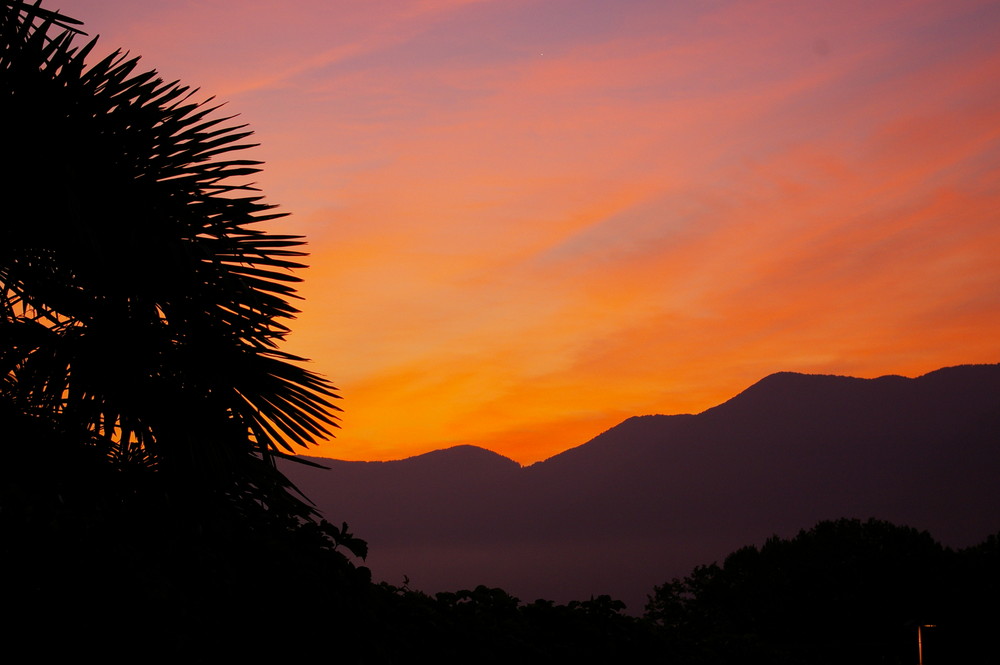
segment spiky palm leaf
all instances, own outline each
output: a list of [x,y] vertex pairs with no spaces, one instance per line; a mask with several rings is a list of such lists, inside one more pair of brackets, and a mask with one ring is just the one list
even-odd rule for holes
[[87,67],[84,59],[94,51],[96,39],[79,48],[73,44],[75,22],[27,3],[7,1],[0,15],[0,123],[5,135],[2,149],[10,175],[0,183],[3,237],[0,252],[0,393],[24,411],[110,442],[117,455],[146,461],[186,476],[231,479],[263,458],[312,443],[335,425],[334,389],[324,378],[301,367],[300,359],[277,349],[296,310],[291,304],[303,242],[299,237],[270,233],[260,226],[281,217],[245,180],[258,171],[259,162],[240,157],[251,132],[218,113],[218,105],[193,99],[197,91],[138,69],[138,59],[118,51]]

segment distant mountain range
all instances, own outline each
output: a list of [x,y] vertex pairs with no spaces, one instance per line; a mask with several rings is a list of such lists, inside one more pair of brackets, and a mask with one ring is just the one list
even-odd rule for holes
[[643,416],[628,419],[584,444],[526,468],[483,448],[460,446],[392,462],[351,462],[311,458],[332,468],[323,471],[292,463],[282,468],[331,522],[347,521],[354,533],[370,542],[369,560],[375,578],[401,585],[407,575],[411,587],[429,592],[497,585],[526,602],[545,597],[560,603],[606,593],[627,602],[630,612],[639,613],[652,586],[689,573],[693,565],[714,562],[740,546],[760,543],[773,533],[787,538],[823,519],[873,517],[928,531],[945,544],[956,548],[974,544],[1000,529],[1000,364],[945,368],[914,379],[892,376],[870,379],[788,373],[772,374],[723,404],[697,415]]

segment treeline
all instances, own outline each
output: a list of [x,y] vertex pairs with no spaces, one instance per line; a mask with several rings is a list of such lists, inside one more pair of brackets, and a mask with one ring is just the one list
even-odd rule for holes
[[761,547],[749,546],[653,589],[641,616],[626,613],[624,604],[605,595],[562,605],[543,600],[524,602],[500,589],[486,587],[433,594],[376,582],[351,549],[364,553],[362,544],[341,526],[273,520],[273,515],[221,521],[211,530],[185,526],[171,509],[140,516],[129,509],[71,529],[35,525],[30,534],[4,523],[4,605],[14,611],[3,627],[7,646],[28,645],[40,656],[63,657],[98,652],[106,662],[222,662],[327,658],[335,662],[395,664],[429,660],[449,663],[656,662],[686,664],[733,663],[917,663],[917,630],[921,628],[925,663],[996,662],[992,638],[1000,615],[996,603],[1000,586],[1000,540],[994,535],[978,546],[955,551],[942,546],[927,533],[879,521],[842,520],[822,523],[789,539],[772,537]]
[[721,565],[700,566],[686,577],[655,587],[644,617],[655,624],[677,662],[694,663],[764,662],[769,663],[918,663],[917,627],[921,627],[925,663],[995,661],[995,648],[989,644],[1000,616],[995,600],[1000,592],[1000,542],[995,534],[978,546],[956,551],[943,547],[927,533],[877,520],[845,520],[822,522],[790,539],[771,538],[761,547],[745,547],[727,556]]

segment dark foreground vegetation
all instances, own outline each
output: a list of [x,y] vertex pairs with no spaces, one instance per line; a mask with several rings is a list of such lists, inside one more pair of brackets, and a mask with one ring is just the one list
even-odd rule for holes
[[249,134],[191,98],[192,91],[137,69],[137,61],[119,53],[85,66],[95,42],[75,47],[79,23],[30,4],[9,0],[0,3],[0,117],[9,172],[1,181],[3,242],[0,247],[0,520],[2,641],[9,660],[93,659],[102,662],[286,662],[296,658],[346,663],[459,662],[636,662],[915,663],[917,626],[926,627],[927,663],[990,661],[985,639],[997,624],[998,539],[958,552],[941,547],[928,534],[880,522],[830,521],[787,541],[776,538],[654,589],[643,617],[625,614],[621,603],[605,596],[559,606],[542,600],[524,604],[501,590],[485,588],[432,595],[373,582],[365,566],[366,543],[317,515],[274,466],[274,459],[307,445],[332,427],[334,388],[277,348],[287,329],[301,239],[260,230],[279,217],[242,180],[256,172],[256,162],[234,157]]
[[7,648],[25,647],[43,659],[99,653],[105,662],[222,662],[326,658],[345,663],[463,662],[486,663],[620,662],[707,663],[917,663],[917,626],[924,625],[924,663],[996,663],[992,639],[1000,615],[995,600],[1000,592],[1000,542],[995,536],[978,546],[958,551],[942,547],[924,532],[877,521],[825,521],[789,540],[771,538],[761,547],[748,547],[654,589],[642,616],[626,615],[623,604],[606,596],[559,605],[543,600],[522,602],[499,589],[485,587],[433,594],[372,582],[367,570],[336,544],[344,533],[328,525],[283,521],[264,513],[238,516],[220,514],[213,528],[192,528],[173,507],[134,504],[60,515],[59,511],[31,510],[31,518],[12,525],[5,498],[3,599],[5,608],[15,613],[2,628]]

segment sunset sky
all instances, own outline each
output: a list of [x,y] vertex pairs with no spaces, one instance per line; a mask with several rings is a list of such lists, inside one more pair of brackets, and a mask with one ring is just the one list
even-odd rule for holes
[[783,370],[860,376],[917,375],[947,365],[1000,362],[1000,3],[993,1],[451,0],[259,0],[47,0],[44,5],[85,21],[86,32],[101,35],[99,54],[120,46],[143,58],[142,65],[216,96],[255,130],[264,169],[256,181],[269,200],[291,214],[279,230],[307,235],[310,268],[302,272],[302,310],[286,346],[332,380],[343,396],[342,430],[310,454],[357,460],[394,459],[457,444],[477,444],[527,464],[576,446],[632,415],[700,412],[733,396],[767,374]]

